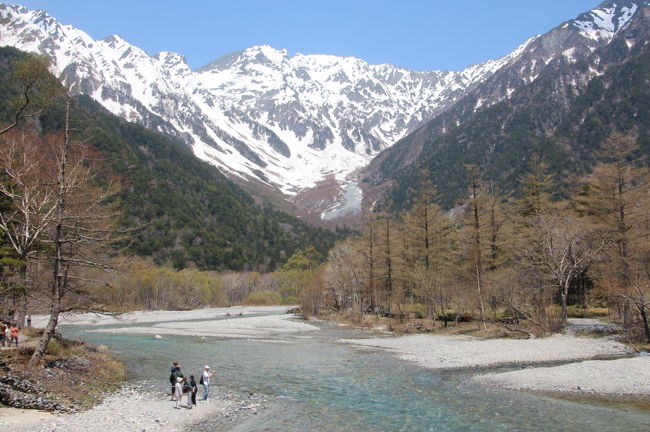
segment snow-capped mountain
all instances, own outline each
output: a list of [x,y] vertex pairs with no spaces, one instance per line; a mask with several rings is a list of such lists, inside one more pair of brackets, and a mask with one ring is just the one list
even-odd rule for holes
[[[389,201],[396,209],[408,207],[413,184],[418,181],[424,168],[430,174],[428,179],[437,188],[441,202],[450,207],[463,200],[466,189],[465,166],[470,163],[479,166],[485,179],[507,192],[516,190],[532,155],[542,156],[560,178],[570,173],[576,175],[590,171],[598,157],[594,150],[614,131],[641,138],[647,109],[644,105],[644,78],[634,81],[631,77],[644,76],[643,59],[650,47],[650,2],[610,1],[572,21],[566,22],[530,42],[523,53],[508,65],[503,67],[446,111],[402,139],[373,159],[359,174],[366,204]],[[610,89],[611,83],[618,84],[616,93]],[[494,106],[485,109],[487,101]],[[616,75],[626,73],[625,79]]]
[[51,56],[56,69],[73,91],[88,94],[117,115],[183,138],[199,157],[213,163],[228,173],[256,178],[273,185],[289,195],[310,187],[331,174],[340,178],[366,163],[381,150],[389,146],[420,123],[433,117],[520,53],[521,49],[499,60],[486,62],[457,72],[441,71],[417,72],[389,65],[371,65],[359,59],[320,55],[289,55],[284,51],[261,45],[230,54],[192,72],[179,54],[164,52],[151,56],[115,35],[96,41],[84,32],[68,25],[63,25],[43,11],[31,11],[19,6],[0,5],[0,44]]
[[[180,138],[190,146],[198,157],[214,164],[227,174],[263,182],[291,196],[333,177],[341,183],[353,171],[368,164],[373,157],[422,124],[448,109],[470,92],[477,93],[476,110],[506,98],[518,88],[532,81],[551,60],[559,55],[577,58],[608,42],[629,20],[644,2],[625,0],[605,3],[598,8],[564,24],[564,34],[535,36],[505,57],[469,67],[461,71],[436,71],[418,72],[389,65],[371,65],[359,59],[320,55],[295,55],[267,46],[258,46],[227,55],[197,70],[191,70],[179,54],[164,52],[151,56],[115,35],[97,41],[81,30],[60,23],[43,11],[32,11],[19,6],[0,5],[0,44],[51,56],[55,68],[74,92],[88,94],[115,114]],[[504,76],[502,80],[491,79],[500,73]]]

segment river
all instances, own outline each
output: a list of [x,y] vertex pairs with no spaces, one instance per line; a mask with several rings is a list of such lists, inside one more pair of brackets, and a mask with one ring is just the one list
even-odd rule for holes
[[[206,338],[192,336],[155,338],[151,335],[135,335],[123,333],[97,333],[98,327],[63,326],[62,330],[65,335],[81,338],[95,344],[105,344],[118,353],[128,365],[131,381],[149,380],[164,393],[168,387],[169,366],[173,360],[181,361],[185,375],[200,373],[205,363],[217,369],[216,388],[234,392],[246,391],[266,395],[270,401],[266,410],[234,426],[228,426],[230,431],[461,431],[465,432],[508,431],[516,432],[539,431],[650,431],[650,412],[629,406],[573,401],[521,392],[508,391],[485,387],[473,383],[470,379],[480,370],[434,371],[425,369],[400,360],[386,352],[359,348],[337,342],[340,338],[367,338],[368,333],[327,323],[318,323],[319,331],[272,335],[265,341],[258,339]],[[221,423],[207,421],[192,430],[199,431],[226,431]]]

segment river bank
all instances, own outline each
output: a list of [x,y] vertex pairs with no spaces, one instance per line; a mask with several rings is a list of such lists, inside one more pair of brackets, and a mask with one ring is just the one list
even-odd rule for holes
[[72,412],[88,408],[102,400],[105,393],[115,390],[125,382],[126,374],[124,364],[111,353],[106,346],[92,346],[80,341],[74,341],[60,337],[52,338],[39,367],[29,368],[28,363],[40,336],[40,330],[25,330],[21,336],[19,347],[5,348],[0,351],[0,403],[8,407],[64,412]]
[[570,393],[586,395],[622,397],[643,397],[650,400],[650,355],[630,358],[607,360],[592,360],[551,367],[528,368],[509,372],[485,374],[476,377],[475,381],[479,383],[493,385],[509,389],[553,393]]
[[544,338],[530,339],[484,339],[468,336],[443,336],[422,334],[397,337],[341,340],[342,343],[347,343],[363,347],[381,348],[392,351],[400,358],[430,369],[451,369],[499,367],[508,365],[542,363],[583,360],[598,357],[627,355],[633,353],[632,349],[623,344],[607,338],[585,338],[566,335],[556,335]]
[[[414,335],[391,338],[380,338],[341,340],[340,342],[366,348],[378,348],[390,351],[402,359],[429,369],[462,369],[475,368],[480,369],[519,365],[527,366],[521,370],[485,374],[481,372],[472,379],[476,383],[514,390],[524,390],[536,392],[607,396],[614,398],[631,396],[644,399],[650,398],[650,356],[639,356],[631,358],[619,358],[635,354],[635,350],[609,337],[598,338],[559,334],[545,338],[520,340],[512,339],[482,339],[465,336]],[[548,363],[572,362],[562,366],[548,366]]]
[[0,410],[0,429],[18,432],[86,432],[100,429],[104,432],[167,432],[182,431],[202,422],[209,418],[213,420],[217,418],[224,423],[236,422],[248,416],[257,414],[263,407],[266,401],[258,396],[215,392],[208,402],[198,401],[196,406],[191,410],[187,408],[185,396],[179,409],[175,409],[175,402],[170,401],[168,396],[149,390],[144,382],[128,385],[106,397],[101,403],[84,412],[68,414],[63,413],[55,414],[23,410]]

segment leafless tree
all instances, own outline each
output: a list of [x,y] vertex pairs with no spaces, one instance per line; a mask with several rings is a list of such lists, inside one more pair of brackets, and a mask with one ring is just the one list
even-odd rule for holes
[[34,257],[41,247],[44,233],[52,221],[55,209],[54,189],[48,182],[47,173],[52,173],[53,161],[48,158],[48,152],[41,138],[35,133],[14,130],[0,136],[0,163],[1,175],[4,181],[0,182],[0,193],[9,203],[8,208],[0,213],[0,226],[20,263],[18,288],[14,290],[14,306],[16,323],[22,327],[26,313],[28,295],[33,292],[28,271]]
[[532,241],[522,244],[519,254],[522,265],[527,265],[533,270],[546,271],[557,288],[561,303],[561,321],[566,324],[567,316],[567,297],[572,283],[577,277],[586,272],[598,258],[601,251],[606,247],[609,239],[605,232],[597,228],[587,225],[586,222],[566,214],[549,214],[537,216],[531,219]]
[[42,336],[29,362],[31,367],[38,364],[46,350],[49,342],[55,333],[60,314],[68,311],[101,309],[93,301],[85,287],[89,281],[85,274],[86,269],[110,269],[106,260],[110,252],[110,246],[115,239],[116,232],[111,225],[116,216],[107,211],[106,200],[115,193],[115,188],[98,186],[95,159],[87,146],[72,139],[70,131],[70,98],[66,102],[64,129],[60,135],[50,137],[49,143],[56,168],[52,181],[54,185],[54,212],[46,240],[49,245],[48,259],[52,269],[52,278],[47,296],[49,300],[49,318]]

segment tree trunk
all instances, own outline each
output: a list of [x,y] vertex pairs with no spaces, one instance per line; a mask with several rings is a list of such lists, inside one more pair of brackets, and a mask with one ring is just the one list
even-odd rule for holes
[[639,308],[639,312],[642,318],[644,326],[644,330],[647,342],[650,342],[650,329],[647,316],[646,309],[644,305],[640,305]]
[[37,347],[29,362],[29,366],[33,367],[39,364],[46,350],[50,340],[54,336],[61,308],[61,301],[67,282],[67,269],[64,269],[63,257],[64,238],[63,227],[65,218],[67,202],[66,175],[66,170],[68,167],[68,153],[70,145],[69,126],[70,99],[66,98],[65,126],[65,133],[61,156],[58,164],[56,225],[54,231],[52,240],[53,246],[53,278],[51,288],[50,318]]
[[563,286],[562,291],[560,294],[561,304],[561,321],[563,325],[567,325],[568,315],[567,308],[568,286]]
[[54,337],[60,312],[60,301],[53,298],[50,308],[50,314],[47,325],[39,342],[29,362],[29,367],[34,367],[38,365],[46,351],[50,340]]
[[25,320],[27,313],[27,297],[28,287],[27,264],[26,258],[20,257],[23,263],[20,267],[19,273],[20,287],[18,293],[18,303],[16,311],[16,320],[18,328],[21,329],[25,326]]

